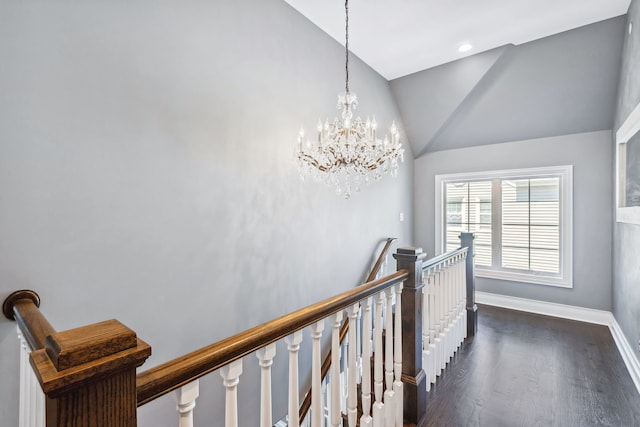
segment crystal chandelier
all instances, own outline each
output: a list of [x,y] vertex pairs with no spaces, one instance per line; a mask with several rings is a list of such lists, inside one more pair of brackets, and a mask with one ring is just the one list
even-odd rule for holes
[[345,92],[338,94],[337,108],[342,110],[341,119],[335,118],[332,122],[318,120],[316,136],[313,140],[306,139],[304,129],[301,128],[298,136],[297,157],[302,177],[309,175],[322,182],[335,186],[336,192],[346,198],[350,197],[352,190],[359,191],[362,182],[368,183],[381,177],[384,172],[396,177],[398,166],[403,160],[404,149],[400,143],[398,129],[393,121],[390,130],[390,137],[385,135],[383,139],[378,138],[376,120],[368,118],[364,121],[359,117],[353,119],[353,112],[358,104],[357,95],[349,90],[349,75],[348,0],[345,0]]

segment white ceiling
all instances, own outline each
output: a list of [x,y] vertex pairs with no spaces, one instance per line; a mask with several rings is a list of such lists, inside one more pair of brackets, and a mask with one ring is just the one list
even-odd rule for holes
[[[459,0],[455,1],[439,0],[352,0],[349,4],[349,36],[350,50],[387,79],[390,80],[507,44],[520,44],[626,13],[631,0]],[[344,46],[344,2],[340,0],[284,0]],[[465,53],[458,52],[457,48],[464,43],[472,43],[473,49]]]

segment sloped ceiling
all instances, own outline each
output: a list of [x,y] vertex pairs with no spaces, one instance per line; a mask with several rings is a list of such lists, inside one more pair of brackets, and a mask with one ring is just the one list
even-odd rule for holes
[[608,129],[612,129],[625,19],[617,17],[517,46],[509,45],[400,78],[390,82],[415,157],[432,151]]
[[[394,79],[461,58],[511,44],[518,45],[575,28],[625,14],[631,0],[464,0],[448,1],[426,0],[351,0],[349,4],[350,50],[388,80]],[[332,0],[284,0],[340,43],[344,45],[344,1]],[[474,46],[469,52],[459,52],[458,47],[464,43],[470,43]]]

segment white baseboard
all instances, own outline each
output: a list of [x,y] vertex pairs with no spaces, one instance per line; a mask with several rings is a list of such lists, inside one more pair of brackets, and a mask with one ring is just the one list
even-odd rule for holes
[[544,315],[608,326],[621,356],[638,391],[640,394],[640,362],[612,313],[607,311],[527,299],[476,291],[476,303],[483,304]]
[[573,306],[514,297],[482,292],[476,291],[476,303],[484,304],[555,317],[568,319],[609,326],[611,325],[612,314],[608,311],[598,310]]
[[609,327],[612,333],[612,335],[620,353],[631,376],[640,394],[640,363],[634,352],[632,347],[626,338],[614,316],[611,315],[612,323]]

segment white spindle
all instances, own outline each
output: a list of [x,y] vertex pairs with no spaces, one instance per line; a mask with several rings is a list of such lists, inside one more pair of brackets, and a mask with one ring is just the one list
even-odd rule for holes
[[448,260],[443,263],[444,291],[443,293],[444,305],[444,350],[444,356],[441,367],[445,369],[450,356],[451,348],[451,336],[450,332],[451,330],[450,326],[451,318],[451,283],[450,264],[450,260]]
[[436,311],[435,288],[435,279],[434,270],[430,269],[428,274],[429,278],[429,311],[428,315],[429,319],[429,345],[428,343],[429,353],[428,367],[429,373],[429,380],[432,385],[436,380],[436,371],[435,367],[436,355],[436,345],[435,341],[436,333]]
[[225,402],[225,427],[238,427],[238,410],[237,385],[239,382],[239,378],[243,371],[242,364],[242,358],[220,368],[220,374],[223,379],[223,383],[226,389]]
[[348,329],[349,348],[348,353],[348,376],[347,380],[348,384],[347,405],[347,411],[348,421],[350,426],[356,426],[357,416],[357,372],[356,361],[357,345],[356,340],[357,318],[359,310],[359,303],[356,303],[348,309],[349,322]]
[[256,356],[259,361],[259,365],[261,368],[261,392],[260,423],[260,427],[273,427],[272,410],[271,376],[271,367],[273,363],[273,359],[276,354],[276,344],[270,344],[256,351]]
[[462,343],[464,339],[464,327],[463,323],[464,301],[464,262],[465,258],[463,253],[459,257],[457,264],[457,308],[458,338],[458,343],[457,348],[459,348]]
[[440,363],[442,350],[441,323],[442,306],[441,301],[441,281],[440,266],[435,266],[433,272],[433,290],[434,312],[434,344],[435,348],[434,357],[434,373],[436,377],[441,375],[440,367]]
[[330,393],[331,401],[330,408],[330,420],[332,426],[341,426],[341,403],[340,399],[341,395],[340,378],[340,341],[339,337],[343,316],[342,310],[333,316],[332,331],[331,361],[330,384],[331,391]]
[[466,258],[473,255],[467,252],[462,263],[462,290],[463,300],[462,304],[463,320],[462,319],[463,327],[463,337],[467,339],[467,312],[466,308],[467,304],[466,269],[466,262],[467,262]]
[[288,426],[293,427],[299,427],[299,391],[298,368],[298,353],[302,339],[302,331],[297,331],[285,338],[285,342],[287,343],[289,355],[289,375],[288,398]]
[[363,413],[360,420],[360,427],[372,427],[371,408],[371,364],[370,360],[371,356],[371,340],[372,326],[371,309],[372,299],[370,297],[363,301],[362,326],[362,334],[363,338],[362,345],[362,405]]
[[320,320],[311,326],[312,348],[312,387],[311,410],[311,427],[322,427],[323,403],[321,387],[322,380],[321,375],[321,342],[322,332],[324,328],[324,320]]
[[403,385],[401,377],[402,373],[402,294],[403,284],[399,283],[394,287],[396,298],[395,310],[394,343],[394,374],[395,380],[393,385],[393,389],[395,396],[395,427],[403,427]]
[[17,333],[19,342],[20,360],[20,380],[19,413],[19,427],[27,427],[26,422],[26,382],[27,374],[26,370],[29,366],[27,356],[28,358],[26,347],[28,347],[18,326]]
[[28,400],[29,422],[29,426],[36,426],[37,420],[37,411],[36,413],[37,405],[37,394],[40,387],[36,377],[34,374],[32,369],[29,369],[29,396]]
[[361,385],[362,365],[362,327],[361,329],[362,321],[361,323],[362,316],[362,312],[360,309],[357,314],[356,325],[356,382]]
[[440,304],[440,347],[441,345],[438,371],[439,369],[439,376],[446,367],[447,343],[447,336],[446,332],[447,322],[446,290],[447,281],[445,267],[442,263],[441,265],[439,274],[440,282],[440,290],[439,294]]
[[174,392],[174,396],[177,405],[176,408],[179,414],[179,427],[193,427],[193,411],[196,405],[196,401],[199,395],[199,380],[196,380],[186,385],[181,387]]
[[374,315],[374,388],[375,402],[373,406],[373,423],[374,427],[384,427],[384,406],[382,401],[383,395],[383,376],[382,323],[383,312],[382,307],[384,299],[384,292],[380,292],[376,297]]
[[393,346],[394,342],[393,319],[393,289],[389,288],[384,293],[386,297],[385,312],[386,333],[385,340],[385,358],[384,362],[385,372],[385,388],[384,397],[386,426],[393,426],[395,423],[395,394],[393,390],[394,364],[393,357],[394,357]]
[[430,373],[428,369],[430,352],[429,345],[429,302],[429,276],[427,271],[423,272],[422,305],[423,303],[422,312],[422,364],[426,379],[426,387],[427,393],[430,389]]

